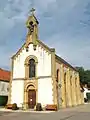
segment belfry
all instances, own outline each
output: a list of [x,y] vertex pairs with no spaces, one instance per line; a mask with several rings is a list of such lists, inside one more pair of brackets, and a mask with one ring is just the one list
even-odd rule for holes
[[32,15],[31,13],[31,16],[29,16],[27,22],[26,21],[26,26],[28,29],[28,34],[27,35],[28,39],[26,41],[26,48],[27,48],[29,43],[32,42],[33,43],[34,51],[36,48],[38,37],[38,25],[39,23],[34,14],[35,9],[33,7],[31,10]]

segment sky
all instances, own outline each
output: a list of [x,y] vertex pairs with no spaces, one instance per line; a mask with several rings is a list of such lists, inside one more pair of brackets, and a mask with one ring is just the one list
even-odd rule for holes
[[27,29],[25,25],[25,23],[27,19],[30,14],[29,10],[33,7],[37,10],[36,11],[35,14],[39,22],[39,39],[50,47],[52,47],[56,49],[56,53],[61,57],[74,66],[81,66],[85,68],[86,69],[90,69],[90,0],[0,0],[0,56],[1,54],[0,61],[0,67],[5,69],[10,70],[11,66],[11,56],[15,54],[25,41]]

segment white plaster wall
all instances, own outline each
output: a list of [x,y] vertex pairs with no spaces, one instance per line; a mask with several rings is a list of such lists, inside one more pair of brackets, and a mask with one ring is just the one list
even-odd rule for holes
[[22,51],[14,61],[13,76],[13,78],[24,78],[25,76],[25,68],[24,64],[25,60],[29,55],[33,55],[37,57],[38,61],[37,69],[38,73],[37,71],[37,76],[51,76],[51,54],[47,54],[49,53],[44,50],[44,49],[37,45],[36,51],[33,50],[33,44],[30,44],[29,46],[29,50],[30,51],[26,52],[26,49],[23,49]]
[[49,104],[53,104],[53,98],[52,94],[53,96],[52,85],[52,78],[42,78],[44,79],[39,79],[38,82],[38,102],[42,104],[43,105]]
[[10,82],[0,81],[0,95],[3,96],[8,96],[9,90],[9,83]]
[[22,80],[13,80],[12,83],[12,88],[11,99],[11,103],[17,103],[18,107],[22,107],[22,105],[24,97],[24,81]]

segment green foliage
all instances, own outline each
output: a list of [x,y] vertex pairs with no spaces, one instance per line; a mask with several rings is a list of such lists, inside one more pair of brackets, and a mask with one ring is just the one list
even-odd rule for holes
[[78,70],[80,77],[80,82],[83,83],[90,83],[90,70],[84,70],[84,68],[82,67],[76,67],[77,71]]

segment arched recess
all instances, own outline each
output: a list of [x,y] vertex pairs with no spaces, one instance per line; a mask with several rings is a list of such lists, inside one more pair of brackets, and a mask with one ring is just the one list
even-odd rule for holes
[[66,81],[67,83],[66,78],[66,71],[64,74],[64,94],[65,98],[64,101],[66,108],[67,106],[67,93],[66,84],[67,84]]
[[78,102],[78,85],[77,82],[78,84],[77,80],[77,76],[75,76],[75,88],[76,100],[76,105]]
[[72,75],[70,75],[70,91],[71,101],[71,105],[73,105],[73,90],[72,79]]
[[25,78],[28,79],[30,78],[29,71],[30,73],[30,60],[34,60],[35,62],[35,76],[34,77],[38,76],[37,75],[37,68],[38,60],[36,56],[32,55],[28,56],[25,60],[25,64],[24,62],[25,68]]
[[36,106],[37,101],[37,97],[38,95],[37,90],[36,86],[37,87],[33,82],[30,82],[26,84],[24,90],[24,101],[27,109],[28,108],[32,108],[30,109],[34,108],[35,104]]
[[56,74],[56,82],[58,82],[60,78],[59,79],[60,74],[59,76],[60,72],[59,69],[57,69]]
[[57,103],[57,104],[59,108],[60,100],[60,89],[58,85],[59,81],[59,69],[57,69],[56,72],[56,91]]
[[30,89],[36,89],[36,85],[32,82],[29,82],[25,85],[24,90],[27,91]]
[[38,64],[38,60],[36,56],[32,55],[28,56],[25,60],[25,65],[28,65],[30,59],[34,59],[36,64],[37,62]]

